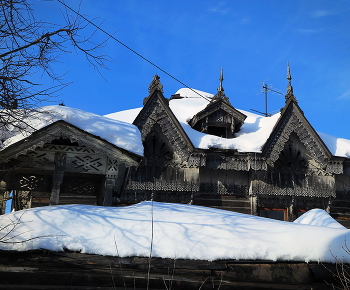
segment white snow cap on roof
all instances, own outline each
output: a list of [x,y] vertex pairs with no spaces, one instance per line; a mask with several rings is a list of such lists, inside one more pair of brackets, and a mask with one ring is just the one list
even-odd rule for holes
[[[196,93],[189,89],[184,88],[177,91],[176,93],[185,98],[181,99],[174,99],[169,102],[169,106],[175,115],[196,148],[207,149],[211,148],[230,149],[235,149],[241,152],[260,152],[263,146],[271,133],[274,126],[280,115],[279,113],[274,115],[271,117],[265,117],[241,110],[238,110],[247,116],[247,117],[239,132],[236,134],[235,138],[224,138],[199,132],[191,128],[188,122],[195,114],[202,110],[208,105],[208,101],[201,97]],[[198,91],[196,92],[208,98],[212,98],[214,95]]]
[[143,155],[143,147],[140,133],[137,127],[129,123],[123,122],[119,120],[115,120],[78,109],[76,109],[65,106],[53,105],[55,106],[47,106],[39,108],[37,112],[24,119],[24,122],[29,125],[25,131],[18,131],[18,129],[14,127],[10,128],[10,130],[7,134],[7,138],[0,146],[1,150],[31,135],[35,131],[43,128],[59,120],[63,120],[83,130],[99,137],[119,147],[139,155]]
[[[187,88],[182,88],[175,93],[184,98],[181,99],[173,99],[168,103],[171,109],[182,126],[184,130],[196,148],[206,149],[210,148],[231,149],[235,149],[241,152],[261,152],[263,146],[266,142],[280,116],[280,112],[270,117],[261,116],[247,111],[238,110],[247,116],[246,120],[240,130],[234,138],[229,139],[202,133],[195,130],[189,126],[188,122],[196,114],[207,106],[208,102],[205,98],[211,98],[215,95],[201,91]],[[335,137],[317,132],[333,155],[337,156],[350,158],[350,140]],[[142,108],[132,109],[107,115],[106,116],[112,118],[132,123]],[[204,99],[200,95],[205,97]]]

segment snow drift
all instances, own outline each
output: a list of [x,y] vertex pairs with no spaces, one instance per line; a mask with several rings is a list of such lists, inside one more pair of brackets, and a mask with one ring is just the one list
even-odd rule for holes
[[[136,205],[125,207],[105,207],[81,205],[70,205],[35,208],[23,211],[14,212],[0,217],[1,237],[0,248],[4,250],[14,250],[23,251],[42,248],[54,251],[67,250],[93,254],[123,256],[149,256],[152,236],[152,223],[153,225],[153,257],[212,260],[223,259],[252,260],[313,261],[334,262],[334,255],[350,263],[350,257],[346,255],[342,248],[346,240],[350,241],[350,231],[341,227],[318,226],[305,224],[308,220],[304,218],[304,224],[279,221],[265,218],[198,206],[152,202],[142,202]],[[327,214],[323,212],[323,220]]]

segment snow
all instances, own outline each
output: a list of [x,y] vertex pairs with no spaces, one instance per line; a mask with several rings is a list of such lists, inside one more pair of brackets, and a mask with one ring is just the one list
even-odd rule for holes
[[334,262],[334,255],[350,263],[350,257],[344,253],[342,248],[346,240],[350,240],[350,231],[343,228],[334,228],[331,223],[324,223],[326,213],[322,213],[320,218],[322,226],[309,225],[308,222],[317,219],[317,212],[312,214],[312,218],[301,223],[286,222],[216,209],[190,205],[163,203],[146,201],[138,204],[126,207],[105,207],[81,205],[66,205],[36,208],[10,213],[0,217],[1,239],[0,248],[4,250],[12,250],[23,251],[35,249],[46,249],[54,251],[68,250],[94,254],[121,256],[143,256],[148,257],[150,253],[152,230],[152,214],[153,216],[153,247],[152,256],[177,259],[192,259],[211,260],[224,259],[290,261],[311,261]]
[[0,146],[1,150],[2,150],[27,137],[33,132],[57,121],[63,120],[83,130],[99,137],[119,147],[139,155],[143,155],[143,147],[140,133],[137,127],[129,123],[111,119],[78,109],[62,106],[55,105],[53,106],[47,106],[39,108],[38,112],[34,113],[29,117],[24,119],[24,122],[30,126],[24,131],[18,131],[18,129],[14,127],[10,128],[7,138]]
[[322,139],[328,148],[334,156],[345,157],[350,158],[350,140],[335,137],[324,133],[318,132],[319,135]]
[[[188,121],[196,114],[207,106],[208,102],[205,98],[210,99],[215,95],[194,89],[183,88],[175,92],[184,98],[180,99],[174,99],[169,102],[169,106],[179,121],[184,130],[192,142],[195,148],[207,149],[210,148],[235,149],[240,152],[253,152],[260,153],[264,144],[265,144],[280,116],[280,112],[270,117],[266,117],[242,110],[237,110],[248,116],[240,130],[235,137],[230,139],[222,138],[212,135],[201,133],[193,129],[188,125]],[[330,151],[335,156],[350,158],[350,140],[339,138],[319,132],[317,132]],[[133,109],[106,115],[108,117],[126,122],[132,123],[142,108]]]
[[117,120],[121,120],[124,122],[132,124],[136,117],[140,112],[142,108],[136,108],[134,109],[126,110],[109,114],[103,116],[105,117]]
[[[236,134],[235,138],[223,138],[216,136],[199,132],[191,128],[188,122],[196,113],[204,109],[208,105],[208,101],[192,92],[193,96],[181,99],[174,99],[169,102],[169,106],[175,115],[192,142],[194,147],[204,149],[214,148],[227,149],[235,149],[241,152],[261,152],[262,148],[272,131],[272,130],[280,115],[279,113],[274,115],[271,117],[264,117],[248,112],[242,110],[238,110],[247,116],[247,117],[239,133]],[[189,96],[188,89],[180,89],[177,94]],[[213,97],[213,95],[206,94],[205,97]]]
[[325,210],[321,209],[312,209],[302,215],[294,221],[294,223],[311,225],[328,227],[340,229],[347,229],[339,223],[330,216]]
[[[40,129],[58,120],[64,120],[117,146],[143,156],[143,148],[140,133],[137,127],[131,124],[142,109],[143,108],[139,108],[113,113],[103,116],[64,106],[47,106],[40,109],[36,116],[25,119],[24,121],[33,127],[25,132],[19,132],[17,128],[13,128],[1,139],[7,139],[0,146],[1,150],[29,136],[35,130]],[[260,153],[280,116],[280,112],[270,117],[265,117],[242,110],[238,110],[247,116],[247,117],[241,129],[234,138],[227,139],[199,132],[193,129],[189,126],[188,121],[197,113],[205,108],[209,101],[199,96],[200,94],[209,100],[214,95],[201,91],[184,88],[175,92],[183,97],[182,99],[174,99],[169,102],[170,107],[193,144],[195,148],[206,149],[212,148],[227,149],[234,149],[240,152],[255,152]],[[322,133],[318,133],[334,156],[337,156],[350,158],[350,140],[335,137]]]

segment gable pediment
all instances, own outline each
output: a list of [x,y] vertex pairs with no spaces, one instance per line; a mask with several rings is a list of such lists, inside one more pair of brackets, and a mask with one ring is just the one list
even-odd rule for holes
[[[64,139],[68,139],[72,142],[75,142],[79,144],[80,148],[86,147],[89,153],[94,153],[106,155],[111,159],[117,159],[129,166],[138,166],[141,156],[118,147],[99,137],[85,131],[65,121],[60,120],[32,133],[30,136],[15,143],[1,151],[0,152],[0,159],[4,161],[12,158],[16,158],[20,155],[25,155],[29,152],[34,151],[38,148],[43,148],[54,140],[62,138]],[[52,145],[52,150],[60,151],[59,145]],[[62,146],[67,148],[70,146]]]
[[[321,168],[326,168],[332,157],[332,154],[314,129],[308,121],[301,110],[296,101],[290,100],[282,110],[281,116],[277,122],[270,136],[265,144],[262,152],[270,166],[274,166],[276,162],[279,162],[284,151],[288,150],[286,146],[288,141],[292,144],[289,147],[293,145],[293,141],[299,139],[304,149],[299,146],[300,155],[308,156],[308,159],[313,159],[318,164],[317,166]],[[296,153],[291,152],[291,157]],[[304,162],[300,158],[299,162]],[[298,143],[298,141],[294,142],[294,143]]]
[[245,119],[247,118],[247,116],[237,110],[233,107],[222,100],[221,100],[209,103],[207,107],[201,111],[196,114],[189,122],[192,128],[199,121],[211,115],[220,110],[224,111],[227,114],[231,116],[239,123],[243,124]]
[[235,133],[239,131],[245,120],[247,116],[237,110],[226,100],[222,98],[218,98],[209,103],[206,108],[199,112],[189,121],[189,125],[194,129],[201,132],[226,138],[233,138]]
[[154,128],[157,124],[161,128],[161,132],[171,145],[174,152],[174,156],[178,156],[182,162],[188,163],[192,153],[195,148],[179,122],[172,111],[169,106],[169,102],[163,95],[159,89],[155,89],[147,98],[143,108],[133,122],[140,130],[143,142],[145,142],[149,134],[153,134]]

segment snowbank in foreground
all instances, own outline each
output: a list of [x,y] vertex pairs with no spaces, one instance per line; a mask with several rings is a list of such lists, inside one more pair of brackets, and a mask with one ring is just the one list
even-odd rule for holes
[[321,209],[313,209],[305,213],[295,220],[294,223],[303,224],[313,225],[318,226],[328,227],[340,229],[347,229],[335,220],[325,211]]
[[[245,259],[335,262],[332,254],[341,257],[345,254],[342,248],[346,239],[350,241],[350,231],[346,229],[340,229],[285,222],[210,208],[188,205],[151,202],[143,202],[132,206],[115,208],[79,205],[68,205],[37,208],[11,213],[0,217],[0,222],[2,241],[17,242],[33,239],[22,243],[0,243],[0,249],[22,251],[26,250],[43,248],[55,251],[69,250],[104,255],[139,256],[149,256],[151,243],[152,221],[152,210],[154,221],[153,257],[214,260],[219,259]],[[4,227],[17,218],[21,220],[6,237],[6,232],[10,231],[14,226]],[[344,259],[350,263],[350,257],[345,255]]]

